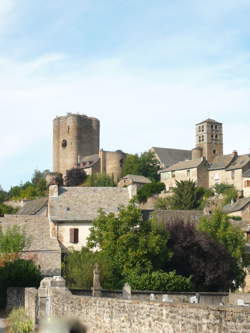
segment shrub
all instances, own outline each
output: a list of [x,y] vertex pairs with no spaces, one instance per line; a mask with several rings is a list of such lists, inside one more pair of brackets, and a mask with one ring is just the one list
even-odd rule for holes
[[3,306],[4,308],[6,301],[6,294],[7,288],[12,287],[38,287],[42,278],[41,274],[39,270],[34,263],[30,260],[17,259],[13,262],[9,262],[4,265],[6,266],[0,267],[0,307]]
[[128,280],[129,283],[133,289],[142,290],[167,291],[186,292],[193,290],[192,289],[191,276],[189,278],[179,275],[174,271],[168,273],[160,271],[155,271],[153,272],[147,273],[139,275],[134,272],[129,275]]
[[13,309],[9,315],[7,319],[9,324],[9,329],[10,333],[30,333],[33,331],[34,327],[32,321],[26,313],[24,308],[19,308],[17,309]]
[[138,190],[137,199],[140,202],[146,202],[148,198],[152,196],[154,194],[158,194],[164,190],[165,188],[165,187],[164,183],[158,182],[154,182],[152,183],[146,184],[143,186]]

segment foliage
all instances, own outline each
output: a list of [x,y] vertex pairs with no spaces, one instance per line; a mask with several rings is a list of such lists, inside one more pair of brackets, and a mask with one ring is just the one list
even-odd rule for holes
[[98,252],[93,252],[89,249],[84,247],[79,251],[70,251],[65,257],[63,263],[63,275],[67,282],[68,288],[85,289],[90,289],[93,284],[93,274],[94,266],[97,262],[100,267],[101,275],[100,273],[101,283],[102,287],[107,288],[113,288],[112,282],[110,278],[110,268],[109,261],[105,258]]
[[223,204],[225,205],[231,203],[232,199],[234,201],[236,201],[238,196],[238,192],[234,186],[235,185],[231,185],[222,183],[220,184],[215,184],[214,188],[215,192],[219,194],[223,194],[224,199]]
[[26,313],[24,308],[18,308],[12,310],[7,319],[8,320],[9,328],[10,333],[30,333],[33,331],[34,327],[34,326],[31,319],[30,318]]
[[0,216],[2,216],[6,214],[15,214],[17,210],[17,209],[11,207],[7,205],[3,204],[0,203]]
[[10,191],[8,193],[8,197],[11,199],[15,200],[28,199],[30,200],[38,198],[46,195],[47,193],[47,189],[46,182],[45,178],[48,172],[48,170],[46,170],[42,172],[38,170],[35,170],[33,175],[32,177],[32,181],[28,181],[25,183],[18,186],[11,187]]
[[192,286],[191,277],[187,278],[179,275],[177,275],[175,271],[169,272],[169,273],[161,271],[153,271],[155,272],[146,273],[139,275],[134,272],[130,274],[128,278],[128,282],[133,289],[138,290],[147,290],[166,291],[187,292],[192,290]]
[[0,267],[0,307],[5,305],[6,299],[6,294],[7,288],[12,287],[38,287],[42,278],[41,274],[39,270],[31,260],[18,259],[13,262],[7,262],[4,266]]
[[191,180],[187,180],[189,181],[176,181],[176,187],[172,189],[174,193],[171,199],[171,209],[178,210],[187,210],[198,209],[201,205],[204,193],[204,189],[200,187],[197,187],[196,183]]
[[165,187],[164,183],[157,182],[154,182],[143,185],[138,191],[137,194],[137,200],[140,202],[146,202],[148,198],[155,194],[159,194],[161,192],[165,189]]
[[93,223],[87,245],[91,248],[99,248],[103,257],[110,259],[110,269],[113,275],[113,280],[116,288],[121,288],[129,275],[133,272],[140,274],[147,273],[156,270],[160,270],[163,264],[167,261],[170,256],[167,246],[168,234],[165,232],[160,232],[154,229],[150,221],[143,221],[141,211],[131,204],[126,208],[121,208],[117,217],[114,213],[107,214],[101,211],[98,217]]
[[0,184],[0,204],[4,202],[4,201],[8,199],[8,193],[5,191],[3,189]]
[[171,197],[166,197],[164,198],[157,198],[156,202],[155,203],[154,208],[157,210],[167,210],[171,209]]
[[125,176],[129,174],[138,175],[142,175],[149,178],[150,179],[155,182],[159,181],[159,176],[158,172],[160,167],[159,168],[159,163],[157,159],[155,157],[154,153],[150,152],[145,152],[140,155],[127,154],[124,164],[123,171],[123,175]]
[[214,239],[224,245],[232,256],[240,262],[244,261],[246,240],[245,239],[244,234],[240,229],[229,222],[229,217],[221,211],[217,210],[212,215],[208,216],[203,216],[200,220],[198,227],[199,230],[207,233]]
[[16,253],[22,251],[23,249],[30,241],[26,236],[23,230],[23,229],[16,225],[15,225],[8,227],[6,231],[4,233],[0,227],[0,254],[7,253],[5,254],[12,253]]
[[91,187],[114,187],[115,185],[115,183],[112,177],[109,176],[101,173],[97,174],[93,174],[87,177],[87,178],[83,184],[82,186]]
[[173,255],[167,266],[172,270],[176,270],[176,273],[187,277],[192,276],[192,283],[196,291],[227,291],[234,288],[233,281],[234,279],[236,282],[236,289],[244,280],[244,272],[240,276],[236,259],[232,256],[225,247],[206,233],[197,230],[194,225],[185,223],[181,221],[175,221],[175,223],[167,224],[166,229],[170,235],[168,246],[172,251]]

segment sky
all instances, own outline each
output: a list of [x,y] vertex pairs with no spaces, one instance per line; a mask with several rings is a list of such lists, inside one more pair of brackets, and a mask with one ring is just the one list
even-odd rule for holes
[[235,149],[241,154],[250,153],[250,24],[250,0],[154,0],[56,0],[0,0],[0,184],[6,190],[30,179],[35,169],[52,169],[52,121],[54,117],[70,113],[80,113],[99,118],[101,122],[101,148],[108,150],[120,149],[128,153],[141,153],[153,146],[186,149],[192,149],[195,144],[195,124],[209,117],[224,123],[224,153],[230,153]]

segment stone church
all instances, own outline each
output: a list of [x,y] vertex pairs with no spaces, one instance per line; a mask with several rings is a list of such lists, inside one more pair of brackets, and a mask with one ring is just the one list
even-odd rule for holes
[[216,184],[223,183],[236,186],[234,187],[245,196],[250,196],[250,154],[238,155],[236,151],[233,151],[232,154],[224,155],[223,150],[223,124],[212,119],[208,119],[200,123],[196,124],[196,128],[195,132],[196,138],[196,146],[192,151],[192,155],[190,159],[185,159],[165,168],[160,171],[161,177],[161,181],[165,183],[166,190],[169,191],[176,186],[176,181],[189,180],[189,179],[195,181],[200,186],[207,188],[212,187]]

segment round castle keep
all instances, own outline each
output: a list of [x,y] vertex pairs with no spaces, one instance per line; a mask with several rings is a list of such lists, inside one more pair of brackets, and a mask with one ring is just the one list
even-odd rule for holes
[[91,155],[97,154],[99,153],[100,137],[100,123],[98,119],[86,116],[87,115],[73,114],[70,113],[65,116],[55,118],[53,122],[53,171],[65,174],[67,169],[69,170],[78,164],[79,161],[84,157]]

